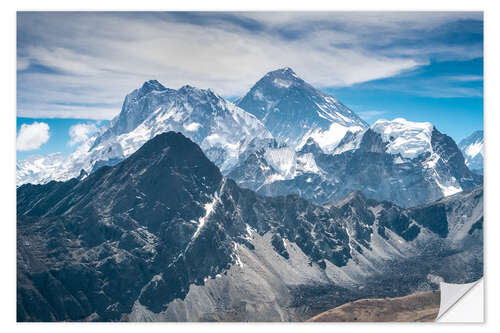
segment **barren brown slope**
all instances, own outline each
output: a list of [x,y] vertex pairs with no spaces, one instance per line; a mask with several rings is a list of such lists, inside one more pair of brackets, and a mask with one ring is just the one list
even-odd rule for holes
[[402,297],[381,299],[363,299],[348,303],[319,314],[309,319],[310,322],[351,322],[355,321],[364,322],[423,322],[434,321],[439,311],[440,301],[440,291],[430,291],[428,292],[418,293]]

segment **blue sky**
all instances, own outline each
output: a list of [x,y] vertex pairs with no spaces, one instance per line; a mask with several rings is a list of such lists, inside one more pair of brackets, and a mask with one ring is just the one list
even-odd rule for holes
[[477,129],[483,129],[483,81],[482,74],[483,62],[481,58],[468,61],[450,61],[433,63],[403,75],[357,84],[352,86],[334,89],[327,89],[327,91],[338,98],[354,110],[369,123],[381,118],[391,119],[401,117],[413,121],[427,121],[433,123],[438,130],[452,137],[457,143]]
[[370,123],[380,118],[390,119],[401,117],[414,121],[430,121],[440,130],[458,141],[478,129],[483,128],[483,16],[477,12],[288,12],[186,13],[135,13],[19,12],[17,26],[17,85],[18,139],[23,124],[46,123],[48,127],[37,125],[23,131],[23,140],[18,140],[18,160],[33,154],[69,153],[74,149],[77,141],[119,113],[124,96],[148,79],[157,79],[167,87],[177,88],[187,83],[202,88],[209,88],[230,99],[240,96],[268,71],[287,66],[311,84],[332,94]]
[[104,125],[109,121],[103,120],[83,119],[61,118],[40,118],[36,119],[30,118],[17,117],[17,130],[18,134],[23,124],[30,125],[36,122],[49,124],[49,133],[50,137],[49,140],[38,148],[25,151],[17,151],[17,160],[22,160],[31,155],[47,154],[58,153],[58,152],[64,155],[68,155],[73,152],[77,144],[72,142],[72,138],[74,141],[74,135],[70,135],[70,128],[81,125],[94,125],[99,128]]

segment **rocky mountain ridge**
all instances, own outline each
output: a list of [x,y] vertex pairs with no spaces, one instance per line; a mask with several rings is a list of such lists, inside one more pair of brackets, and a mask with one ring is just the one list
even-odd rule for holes
[[414,123],[400,118],[391,121],[379,120],[368,129],[355,133],[348,133],[339,143],[333,153],[325,153],[313,139],[309,139],[299,152],[289,151],[285,148],[266,148],[252,153],[249,157],[230,172],[228,176],[242,186],[269,196],[293,194],[297,194],[318,204],[323,204],[341,199],[353,191],[360,191],[369,198],[391,201],[403,207],[410,207],[423,204],[463,191],[469,190],[481,184],[483,179],[469,170],[459,149],[451,138],[441,133],[431,123]]
[[442,280],[449,282],[470,282],[482,276],[482,188],[457,194],[430,204],[410,209],[403,209],[389,202],[377,202],[356,191],[342,201],[326,206],[314,205],[296,195],[265,197],[239,187],[230,179],[226,178],[195,143],[179,133],[168,132],[155,137],[125,160],[113,166],[105,166],[85,177],[64,182],[50,182],[44,185],[23,185],[17,189],[18,277],[18,321],[86,320],[109,321],[209,321],[213,320],[284,321],[303,320],[323,311],[361,297],[395,297],[433,288]]

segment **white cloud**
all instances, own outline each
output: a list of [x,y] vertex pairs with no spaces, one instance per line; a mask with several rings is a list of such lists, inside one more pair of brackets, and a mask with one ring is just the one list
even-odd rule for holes
[[97,129],[96,125],[91,123],[82,123],[71,126],[69,130],[70,140],[68,143],[71,147],[79,143],[86,141]]
[[40,105],[28,103],[18,106],[18,115],[28,118],[64,118],[83,119],[106,120],[111,119],[120,112],[119,104],[115,107],[109,106],[102,107],[98,106],[87,106],[69,105],[65,106],[49,103],[43,104],[43,98],[41,98]]
[[186,125],[185,123],[183,126],[186,131],[190,131],[191,132],[196,131],[202,126],[201,124],[196,122],[193,122]]
[[17,60],[17,70],[21,71],[26,69],[28,68],[30,64],[29,59],[23,57],[19,57]]
[[31,124],[23,124],[18,132],[16,142],[18,151],[26,151],[38,149],[45,143],[49,140],[50,136],[49,132],[50,128],[48,124],[41,122],[35,122]]
[[440,78],[449,80],[451,81],[466,82],[482,81],[483,80],[483,76],[481,75],[456,75],[454,76],[443,76]]
[[373,32],[373,29],[387,28],[391,31],[398,30],[423,29],[430,29],[446,23],[462,19],[469,19],[482,20],[483,16],[482,12],[478,11],[474,12],[456,11],[457,12],[407,11],[335,11],[331,12],[325,11],[313,11],[307,12],[294,11],[290,12],[242,12],[237,14],[263,22],[267,25],[277,27],[286,25],[293,21],[299,24],[333,22],[347,26]]
[[[318,87],[345,86],[392,76],[427,63],[426,53],[436,52],[436,46],[397,48],[390,43],[403,37],[413,38],[416,29],[427,29],[461,18],[477,18],[477,13],[448,14],[444,13],[378,13],[232,13],[232,19],[249,20],[261,28],[246,29],[230,20],[216,20],[217,14],[203,14],[203,19],[215,20],[210,24],[198,25],[199,20],[193,19],[189,22],[170,15],[117,13],[27,13],[19,15],[19,32],[26,35],[20,48],[19,57],[48,70],[35,72],[23,71],[18,72],[21,99],[18,105],[18,115],[33,117],[63,117],[97,119],[110,119],[120,111],[120,106],[125,95],[149,79],[157,79],[167,87],[176,88],[188,84],[202,88],[209,88],[226,97],[244,94],[265,72],[286,66],[291,67],[305,80]],[[439,51],[459,57],[470,53],[470,49],[440,47]],[[278,33],[283,30],[293,34],[296,30],[300,33],[289,38]],[[25,68],[25,60],[20,60],[20,69]]]

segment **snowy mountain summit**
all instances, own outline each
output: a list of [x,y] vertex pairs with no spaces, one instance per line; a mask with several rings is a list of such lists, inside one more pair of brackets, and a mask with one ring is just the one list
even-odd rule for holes
[[124,155],[128,156],[157,134],[169,131],[181,132],[201,146],[207,156],[224,172],[234,166],[238,160],[239,155],[255,137],[264,138],[272,138],[272,136],[262,123],[253,116],[232,104],[209,89],[205,90],[186,85],[177,90],[165,88],[158,81],[148,81],[139,89],[134,91],[126,97],[121,112],[104,134],[96,140],[96,146],[107,142],[112,143],[117,142],[125,150]]
[[470,188],[478,182],[473,178],[455,142],[450,137],[441,133],[429,122],[412,122],[402,118],[397,118],[391,121],[383,119],[376,121],[368,130],[359,133],[356,137],[341,144],[336,148],[336,154],[353,148],[360,149],[362,140],[366,142],[366,138],[370,136],[372,132],[377,134],[379,138],[370,145],[365,145],[364,150],[377,151],[392,155],[393,163],[406,166],[412,165],[426,174],[426,182],[435,184],[441,191],[443,196],[451,195],[461,191],[465,188]]
[[289,68],[282,68],[268,73],[253,86],[248,93],[234,104],[226,100],[209,89],[205,90],[186,85],[178,89],[167,88],[155,80],[149,80],[126,96],[120,113],[104,127],[82,144],[68,157],[58,154],[31,157],[17,164],[17,186],[27,183],[42,184],[54,180],[62,181],[89,174],[105,165],[111,166],[125,159],[156,135],[169,131],[180,132],[200,146],[204,153],[222,172],[241,186],[269,196],[297,194],[318,204],[329,203],[343,198],[353,191],[359,191],[369,198],[391,201],[405,207],[422,204],[475,187],[483,181],[470,171],[480,157],[482,166],[482,132],[461,145],[463,155],[451,138],[439,132],[431,123],[410,121],[400,118],[392,120],[379,120],[370,126],[336,99],[313,87],[300,78]]
[[224,172],[232,168],[238,161],[239,156],[256,137],[262,139],[272,139],[272,135],[257,118],[232,104],[209,89],[205,90],[186,85],[177,90],[165,87],[155,80],[150,80],[126,96],[120,113],[95,135],[82,144],[76,151],[66,158],[58,157],[41,161],[31,160],[25,163],[17,163],[17,186],[26,183],[43,183],[53,180],[66,180],[78,176],[82,170],[89,173],[104,165],[113,165],[129,156],[149,140],[158,134],[169,131],[181,132],[199,145],[207,156],[211,160]]
[[428,122],[421,123],[417,122],[410,122],[403,118],[397,118],[391,121],[389,121],[384,119],[378,120],[370,127],[375,132],[381,135],[382,139],[387,145],[386,151],[392,154],[399,154],[406,158],[413,158],[423,153],[432,151],[432,143],[431,145],[432,133],[434,128],[432,124]]
[[269,72],[256,83],[244,97],[236,101],[236,105],[254,115],[266,125],[277,141],[293,148],[299,149],[306,143],[309,138],[313,138],[325,152],[330,152],[344,136],[348,132],[355,132],[360,131],[368,127],[367,123],[360,118],[352,111],[335,98],[315,88],[299,77],[292,69],[288,67]]
[[483,172],[483,161],[484,155],[483,150],[484,140],[483,135],[483,131],[476,131],[468,137],[464,139],[459,143],[459,147],[463,153],[467,166],[474,172],[482,174]]

